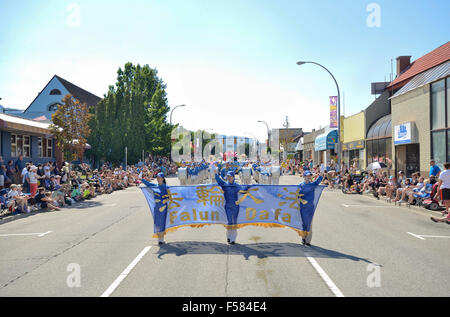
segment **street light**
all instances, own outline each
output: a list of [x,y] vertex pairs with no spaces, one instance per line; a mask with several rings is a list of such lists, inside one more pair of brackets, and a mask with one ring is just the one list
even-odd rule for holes
[[300,61],[296,64],[300,66],[307,63],[314,64],[321,67],[327,71],[331,76],[336,84],[338,96],[337,108],[338,114],[338,118],[337,122],[338,126],[338,141],[337,145],[338,149],[337,148],[338,158],[338,167],[340,172],[341,170],[341,151],[340,153],[341,145],[340,124],[340,90],[337,82],[334,76],[333,75],[327,68],[320,64],[315,62],[309,61]]
[[179,107],[183,107],[187,105],[183,104],[181,105],[179,105],[173,108],[170,114],[170,125],[172,125],[172,114],[175,109]]
[[268,138],[268,146],[270,149],[270,137],[271,135],[269,127],[267,123],[267,122],[259,120],[260,121],[256,121],[259,123],[263,123],[265,124],[267,128]]
[[[172,126],[172,114],[175,109],[179,107],[183,107],[187,105],[183,104],[181,105],[179,105],[173,108],[170,113],[170,126]],[[171,154],[171,150],[170,148],[169,158],[169,162],[173,161],[172,160]]]

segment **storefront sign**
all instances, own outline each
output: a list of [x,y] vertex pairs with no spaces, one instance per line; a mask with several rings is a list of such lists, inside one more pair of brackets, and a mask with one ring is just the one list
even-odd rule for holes
[[412,122],[408,122],[397,125],[396,125],[394,129],[394,143],[395,145],[408,144],[415,143],[414,133],[412,127],[413,129],[413,125]]
[[335,145],[338,141],[337,129],[333,129],[327,133],[322,134],[317,137],[315,141],[315,145],[314,147],[315,151],[322,151],[335,148]]
[[342,146],[342,150],[345,151],[357,149],[364,149],[365,147],[365,141],[363,140],[357,140],[359,141],[355,141],[343,144]]

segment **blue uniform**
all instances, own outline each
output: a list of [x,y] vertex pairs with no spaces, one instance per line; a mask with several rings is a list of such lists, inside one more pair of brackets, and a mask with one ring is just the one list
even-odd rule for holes
[[153,213],[154,223],[154,233],[160,237],[165,231],[166,220],[167,214],[167,204],[163,204],[163,196],[166,196],[168,194],[167,189],[167,185],[165,184],[159,185],[151,183],[144,179],[142,181],[146,186],[159,189],[159,194],[154,191],[155,195],[155,201],[157,200],[160,202],[156,202]]
[[231,184],[223,180],[220,176],[216,174],[215,178],[217,182],[221,187],[224,192],[225,204],[225,208],[227,215],[228,225],[233,225],[237,224],[237,219],[239,212],[239,205],[236,205],[236,201],[238,200],[238,194],[240,190],[247,190],[249,186],[242,186],[234,182]]
[[[314,193],[313,193],[316,187],[320,184],[324,177],[320,176],[313,182],[309,183],[307,183],[303,182],[299,184],[299,187],[304,198],[308,196],[308,201],[315,200]],[[314,209],[306,210],[304,209],[301,214],[304,227],[303,229],[306,231],[311,231],[311,227],[306,227],[304,218],[311,218],[314,212]],[[311,237],[310,235],[309,240],[310,242]],[[311,198],[311,194],[313,195]]]

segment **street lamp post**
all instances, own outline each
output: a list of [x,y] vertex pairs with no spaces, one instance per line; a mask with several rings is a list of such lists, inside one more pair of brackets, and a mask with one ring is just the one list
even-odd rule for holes
[[[181,105],[179,105],[173,108],[170,113],[170,126],[172,126],[172,114],[175,109],[179,107],[183,107],[187,105],[183,104]],[[171,155],[171,150],[173,149],[170,149],[169,156],[169,162],[173,161],[172,160]],[[172,133],[172,130],[171,131]]]
[[173,108],[170,114],[170,125],[172,125],[172,114],[175,109],[179,107],[183,107],[187,105],[183,104],[181,105],[179,105]]
[[268,146],[270,149],[270,139],[271,135],[269,127],[267,123],[267,122],[259,120],[260,121],[256,121],[259,123],[263,123],[265,124],[267,128],[268,138]]
[[320,64],[315,62],[309,61],[300,61],[296,64],[300,66],[307,63],[314,64],[321,67],[327,71],[331,76],[336,84],[338,96],[337,108],[338,114],[338,118],[337,122],[338,126],[338,141],[337,145],[338,161],[338,167],[340,172],[341,170],[341,145],[340,124],[340,90],[337,82],[334,76],[333,75],[327,68]]

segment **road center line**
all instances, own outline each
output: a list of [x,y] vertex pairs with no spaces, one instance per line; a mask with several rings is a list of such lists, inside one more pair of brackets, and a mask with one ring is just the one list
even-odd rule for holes
[[128,266],[116,279],[101,296],[102,297],[109,297],[119,285],[126,277],[132,270],[147,252],[150,250],[151,246],[146,246],[139,254]]
[[315,259],[311,257],[308,253],[304,252],[308,260],[321,277],[336,297],[345,297],[343,294],[334,283],[326,273],[315,260]]

